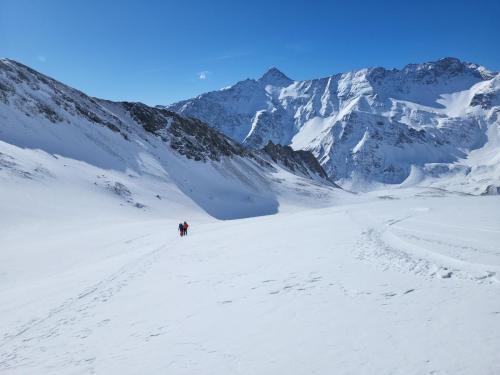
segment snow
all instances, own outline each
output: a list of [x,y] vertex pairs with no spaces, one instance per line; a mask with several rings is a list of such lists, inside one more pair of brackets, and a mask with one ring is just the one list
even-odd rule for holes
[[[337,202],[334,206],[230,221],[217,221],[191,205],[151,212],[120,206],[110,197],[95,199],[94,192],[82,189],[70,193],[69,186],[54,185],[49,188],[22,184],[2,190],[2,210],[19,215],[2,215],[0,306],[0,370],[6,374],[79,374],[96,373],[203,374],[407,373],[497,374],[500,369],[500,314],[499,287],[500,255],[498,248],[500,233],[499,197],[462,197],[432,189],[391,189]],[[190,221],[190,234],[180,239],[175,231],[178,220]],[[39,205],[20,204],[31,193]],[[49,199],[56,194],[59,205]]]
[[[273,69],[265,75],[266,85],[258,85],[259,81],[249,80],[238,82],[229,91],[204,93],[197,98],[171,104],[168,108],[181,113],[197,117],[235,140],[256,148],[263,147],[270,139],[273,143],[288,144],[297,150],[303,149],[312,151],[330,177],[342,186],[364,191],[370,186],[382,184],[408,184],[412,166],[419,168],[424,175],[432,164],[441,163],[454,170],[456,163],[471,164],[462,160],[489,142],[489,128],[496,128],[499,116],[491,114],[500,109],[500,75],[489,71],[483,67],[453,58],[445,58],[437,61],[409,65],[400,70],[379,68],[362,69],[318,79],[299,81],[277,79],[283,74]],[[500,177],[493,166],[489,175],[483,175],[487,185],[495,185]],[[464,191],[481,193],[474,181],[467,179],[472,185],[462,187]],[[361,185],[357,181],[367,181]]]
[[[500,371],[500,210],[500,196],[480,196],[499,173],[500,130],[495,109],[476,110],[490,120],[484,145],[451,163],[412,164],[405,184],[387,186],[353,170],[350,178],[371,191],[355,194],[331,187],[326,181],[304,178],[277,164],[263,165],[250,157],[236,156],[198,162],[177,154],[160,138],[145,132],[118,103],[91,101],[93,112],[119,118],[128,137],[59,108],[55,108],[62,121],[53,123],[28,106],[23,111],[8,101],[0,101],[0,370],[2,374],[326,374],[412,374],[497,375]],[[310,120],[304,133],[310,141],[316,131],[351,132],[349,124],[330,126],[328,120]],[[357,157],[370,159],[366,147],[371,135],[364,127],[349,142]],[[34,90],[20,83],[15,94],[27,92],[34,103],[46,99],[46,85]],[[395,158],[425,159],[432,150],[424,146],[395,154]],[[178,223],[185,220],[190,224],[188,237],[180,238],[177,232]],[[65,96],[79,95],[66,87],[58,86]],[[79,104],[89,104],[81,93]],[[395,150],[381,146],[385,155]],[[459,94],[446,103],[461,101]]]
[[[208,160],[201,162],[187,159],[173,151],[166,140],[147,131],[134,120],[123,104],[91,99],[73,89],[55,81],[41,80],[39,75],[30,73],[30,85],[23,82],[18,83],[2,72],[0,66],[0,78],[16,89],[9,93],[10,101],[0,102],[0,173],[0,181],[9,183],[13,176],[24,176],[27,182],[34,179],[55,184],[77,183],[79,189],[91,188],[107,194],[113,194],[124,204],[147,210],[165,210],[172,203],[184,207],[199,206],[209,215],[222,220],[273,214],[279,210],[279,199],[290,199],[302,203],[297,205],[328,205],[336,194],[331,187],[304,177],[298,176],[278,165],[242,156],[223,157],[220,161]],[[103,125],[90,121],[78,112],[72,112],[67,109],[77,105],[94,115],[107,116],[119,126],[119,133]],[[40,103],[51,108],[60,120],[52,122],[39,111]],[[7,60],[15,72],[25,69]],[[171,127],[172,117],[165,119],[165,128]],[[318,203],[308,202],[319,197],[324,199]]]
[[356,153],[362,149],[365,143],[368,139],[369,138],[369,134],[366,130],[362,138],[356,145],[351,152]]
[[436,102],[444,106],[443,112],[452,117],[461,117],[466,115],[467,108],[472,98],[471,90],[465,90],[449,94],[442,94],[440,99]]
[[295,135],[292,140],[291,147],[297,150],[303,149],[307,149],[308,146],[315,143],[315,140],[320,137],[321,133],[326,132],[332,125],[335,119],[329,118],[315,117],[305,123],[302,128],[300,132]]

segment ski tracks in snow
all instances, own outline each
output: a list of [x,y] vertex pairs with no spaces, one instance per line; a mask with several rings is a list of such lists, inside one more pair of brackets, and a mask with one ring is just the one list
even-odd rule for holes
[[[168,243],[153,248],[144,254],[128,262],[116,271],[94,284],[84,289],[73,297],[66,300],[58,306],[50,310],[45,316],[36,318],[18,327],[11,332],[4,335],[0,342],[0,372],[13,369],[19,366],[27,366],[36,361],[31,355],[36,351],[47,351],[45,345],[52,338],[62,335],[74,335],[84,338],[92,333],[92,325],[101,326],[109,322],[104,321],[94,322],[90,318],[85,329],[81,329],[81,321],[92,317],[92,310],[112,298],[133,281],[148,272],[151,266],[156,263],[161,255],[165,253]],[[73,332],[76,325],[78,332]]]
[[[480,248],[455,242],[443,240],[442,235],[439,240],[424,232],[411,227],[407,222],[414,219],[416,215],[406,215],[399,218],[390,219],[378,224],[368,224],[350,211],[350,216],[354,221],[364,223],[364,228],[358,241],[355,246],[358,258],[370,262],[375,263],[385,269],[395,269],[402,272],[410,272],[427,277],[435,277],[446,279],[454,277],[475,281],[479,283],[499,283],[498,275],[500,271],[497,266],[468,261],[464,259],[463,253],[468,252],[498,255],[494,250]],[[419,215],[427,210],[419,209]],[[439,232],[439,228],[435,226],[434,231]],[[447,247],[447,251],[439,251]]]

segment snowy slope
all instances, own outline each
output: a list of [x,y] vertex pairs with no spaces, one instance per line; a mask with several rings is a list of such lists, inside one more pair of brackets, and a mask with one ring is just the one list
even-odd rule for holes
[[[15,183],[13,178],[22,179],[36,191],[38,183],[55,185],[72,181],[80,188],[95,190],[96,194],[115,194],[116,202],[140,209],[161,211],[170,205],[169,201],[180,202],[193,201],[210,215],[224,219],[276,213],[280,207],[280,198],[303,204],[327,204],[333,196],[333,184],[327,180],[322,168],[300,154],[295,159],[294,165],[286,165],[273,160],[268,153],[248,150],[197,120],[185,118],[167,110],[152,108],[140,103],[118,103],[92,98],[16,62],[5,59],[0,61],[0,178],[6,184]],[[325,198],[308,203],[308,198],[317,196]]]
[[499,74],[490,72],[483,67],[453,58],[446,58],[433,62],[409,65],[400,70],[379,68],[362,69],[325,78],[303,81],[293,81],[274,68],[259,79],[242,81],[229,88],[207,93],[194,98],[167,106],[171,110],[198,118],[236,140],[254,147],[262,147],[270,141],[312,151],[332,178],[349,187],[362,188],[368,183],[375,187],[377,183],[399,184],[411,176],[413,166],[423,173],[419,181],[428,176],[443,175],[447,178],[454,175],[464,183],[463,190],[476,193],[484,192],[490,184],[500,187],[498,167],[489,165],[491,158],[476,168],[489,169],[492,173],[463,177],[463,171],[473,163],[482,161],[482,157],[469,159],[472,150],[497,149],[496,137],[500,122],[498,115],[500,108]]
[[[498,250],[500,235],[499,197],[456,197],[437,190],[410,191],[400,190],[377,193],[355,204],[240,220],[217,222],[193,215],[186,206],[192,227],[188,238],[177,237],[174,220],[149,213],[121,210],[92,203],[83,193],[69,206],[78,212],[79,220],[55,218],[62,208],[49,209],[35,225],[9,228],[5,214],[1,216],[0,257],[0,374],[234,374],[413,374],[496,375],[500,370],[500,311],[499,288],[500,256]],[[102,217],[86,221],[85,213],[103,207]],[[22,224],[31,214],[24,214],[14,220]]]

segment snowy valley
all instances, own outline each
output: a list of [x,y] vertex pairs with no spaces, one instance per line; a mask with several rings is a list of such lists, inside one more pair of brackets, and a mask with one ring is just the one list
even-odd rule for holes
[[[412,65],[400,71],[366,70],[310,81],[292,81],[274,68],[260,79],[243,81],[232,87],[165,108],[93,98],[12,60],[1,59],[0,70],[0,374],[411,374],[498,375],[500,368],[500,197],[497,193],[500,173],[498,75],[478,66],[446,59],[427,68]],[[180,238],[176,230],[179,220],[190,222],[189,236]],[[337,184],[368,191],[361,193],[340,189]]]

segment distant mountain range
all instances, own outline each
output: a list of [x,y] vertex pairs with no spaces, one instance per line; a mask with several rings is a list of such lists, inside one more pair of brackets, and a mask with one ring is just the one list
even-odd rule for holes
[[418,183],[476,194],[481,194],[500,190],[500,75],[476,64],[461,61],[455,58],[444,58],[437,61],[407,65],[402,69],[368,68],[312,80],[298,81],[289,78],[274,67],[258,79],[246,79],[230,87],[208,93],[163,107],[184,115],[197,118],[240,143],[255,148],[261,148],[271,141],[276,144],[288,145],[297,150],[310,150],[318,159],[330,178],[347,187],[365,189],[383,184],[414,184]]
[[[274,67],[257,80],[247,79],[232,86],[167,106],[150,107],[141,103],[115,102],[90,97],[13,60],[0,59],[0,140],[20,147],[36,148],[102,166],[143,168],[137,162],[137,152],[147,152],[160,159],[169,152],[195,162],[225,165],[216,172],[223,179],[231,175],[243,184],[235,189],[254,190],[256,170],[263,183],[257,190],[264,192],[277,180],[272,171],[282,170],[318,185],[335,186],[335,182],[348,189],[369,190],[388,183],[397,186],[422,185],[477,195],[500,193],[500,74],[450,57],[433,62],[409,65],[400,70],[379,68],[364,69],[314,80],[294,81]],[[198,187],[199,201],[205,204],[202,191]],[[178,171],[170,170],[174,180]],[[191,187],[184,191],[194,194]]]

